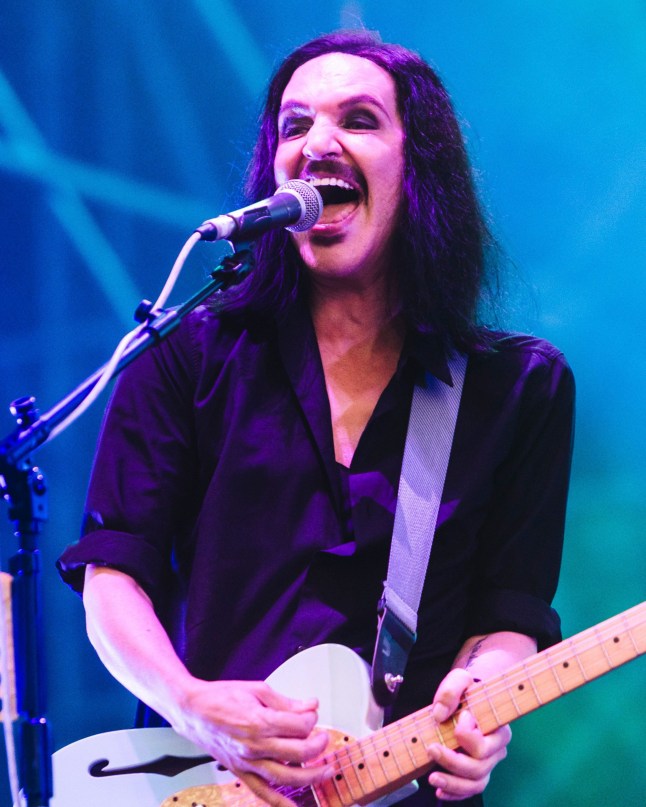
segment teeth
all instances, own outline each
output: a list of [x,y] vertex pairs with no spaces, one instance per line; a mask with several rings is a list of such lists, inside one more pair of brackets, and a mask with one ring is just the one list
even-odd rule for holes
[[333,177],[328,177],[324,178],[311,178],[307,181],[314,186],[337,186],[351,191],[355,189],[351,184],[341,178]]

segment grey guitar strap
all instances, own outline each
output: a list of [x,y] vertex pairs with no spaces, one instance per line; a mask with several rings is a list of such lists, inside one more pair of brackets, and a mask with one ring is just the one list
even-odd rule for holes
[[382,707],[393,703],[403,679],[405,667],[417,633],[417,614],[431,551],[461,397],[467,363],[466,355],[456,353],[448,359],[453,385],[449,386],[428,372],[414,390],[402,464],[387,577],[379,609],[378,631],[372,667],[372,687],[375,698]]

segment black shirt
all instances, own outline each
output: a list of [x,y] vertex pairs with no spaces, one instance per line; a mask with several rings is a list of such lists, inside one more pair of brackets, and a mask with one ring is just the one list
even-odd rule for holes
[[[298,649],[326,641],[346,644],[370,661],[374,644],[378,603],[385,577],[413,382],[422,368],[450,384],[445,356],[434,335],[410,333],[396,372],[382,394],[358,444],[350,470],[340,470],[335,460],[329,406],[317,343],[307,312],[296,308],[278,325],[219,318],[203,307],[160,345],[137,360],[120,378],[104,424],[89,491],[84,536],[58,562],[64,579],[80,591],[85,563],[108,564],[131,575],[147,590],[189,670],[200,678],[262,679]],[[470,356],[432,553],[420,607],[417,639],[393,717],[427,705],[464,641],[471,636],[509,629],[536,637],[541,647],[559,640],[559,619],[550,606],[558,580],[571,452],[574,387],[571,372],[557,348],[530,336],[500,334],[492,351]]]

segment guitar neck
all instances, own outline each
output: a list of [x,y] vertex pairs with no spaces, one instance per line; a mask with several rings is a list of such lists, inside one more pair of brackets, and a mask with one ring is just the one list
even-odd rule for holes
[[465,699],[465,706],[471,710],[485,734],[545,705],[626,663],[646,653],[646,601],[577,635],[541,652],[493,679],[470,688]]
[[[532,657],[496,677],[470,687],[459,708],[468,708],[484,733],[488,733],[552,701],[618,667],[646,652],[646,601],[610,619]],[[353,804],[366,804],[416,778],[430,768],[426,748],[432,743],[439,742],[451,748],[458,748],[454,731],[455,717],[439,725],[431,716],[431,706],[425,708],[359,740],[351,741],[333,754],[339,772],[336,777],[315,788],[319,803],[328,807],[346,807]]]

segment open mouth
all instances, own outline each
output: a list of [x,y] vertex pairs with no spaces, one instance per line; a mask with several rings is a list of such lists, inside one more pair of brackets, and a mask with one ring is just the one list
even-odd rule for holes
[[323,178],[308,178],[309,182],[320,192],[324,206],[323,213],[317,225],[337,223],[345,219],[358,207],[362,199],[362,193],[359,188],[344,179],[336,177],[327,177]]

